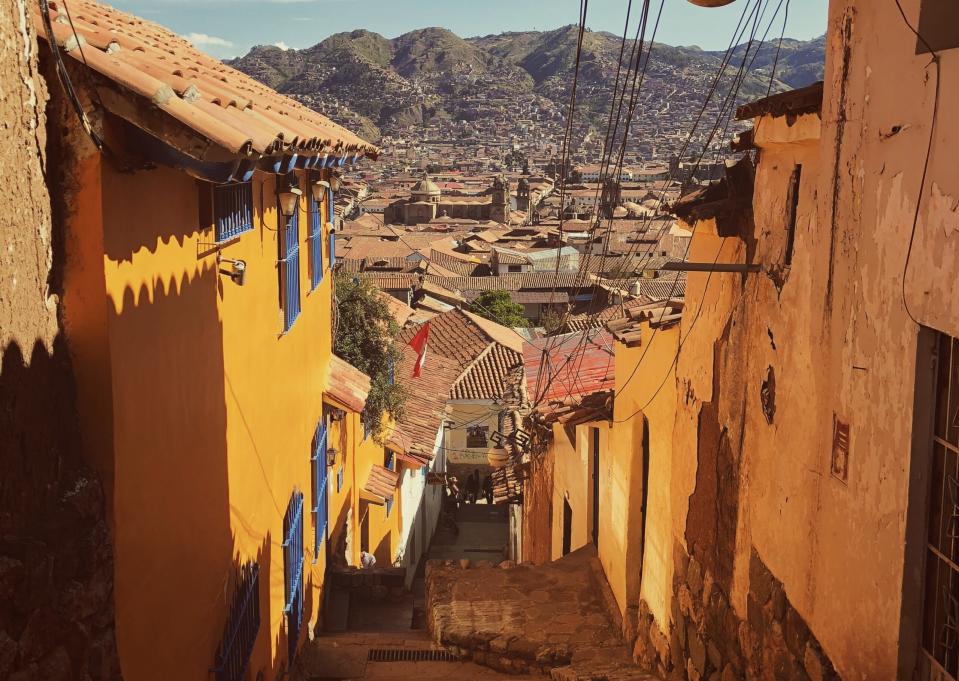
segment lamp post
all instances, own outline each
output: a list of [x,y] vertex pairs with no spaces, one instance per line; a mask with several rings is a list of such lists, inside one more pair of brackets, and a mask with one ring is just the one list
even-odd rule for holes
[[278,206],[280,211],[284,218],[289,219],[294,215],[298,202],[300,196],[302,196],[302,191],[296,187],[290,187],[286,190],[278,193]]
[[313,199],[318,203],[324,199],[326,193],[330,188],[330,183],[324,180],[318,180],[312,184],[311,188]]

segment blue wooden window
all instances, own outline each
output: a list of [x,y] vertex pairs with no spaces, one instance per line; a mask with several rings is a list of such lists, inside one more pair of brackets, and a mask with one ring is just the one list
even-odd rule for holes
[[325,537],[328,520],[327,495],[327,479],[328,471],[326,463],[326,458],[328,434],[325,422],[321,419],[315,430],[311,460],[311,464],[313,471],[313,511],[315,519],[315,526],[314,559],[319,557],[320,547]]
[[[328,220],[331,225],[335,225],[334,196],[332,189],[329,189],[327,194]],[[334,268],[335,262],[335,241],[334,230],[331,228],[329,232],[329,266],[331,270]]]
[[290,662],[294,660],[300,636],[303,618],[304,596],[304,586],[303,582],[304,568],[303,529],[303,493],[294,490],[284,516],[284,540],[282,545],[284,569],[285,604],[284,613],[287,617],[288,655]]
[[322,233],[322,224],[321,205],[314,197],[311,191],[308,198],[309,218],[310,269],[312,289],[316,288],[321,282],[323,278]]
[[[392,451],[385,450],[385,468],[391,471],[395,471],[396,464],[395,455]],[[387,498],[385,503],[386,517],[390,516],[394,501],[395,493]]]
[[221,243],[253,229],[253,195],[251,182],[217,185],[213,187],[213,210],[216,241]]
[[336,487],[337,493],[341,492],[344,484],[344,467],[342,463],[338,470],[336,478]]
[[284,331],[289,330],[298,317],[301,309],[299,273],[299,252],[298,225],[299,207],[287,221],[280,213],[280,222],[284,224],[281,237],[282,256],[280,262],[280,271],[282,286],[282,305],[284,316]]
[[259,579],[259,564],[254,562],[249,562],[240,568],[229,614],[224,630],[223,636],[217,650],[213,671],[216,681],[243,681],[246,672],[260,625]]

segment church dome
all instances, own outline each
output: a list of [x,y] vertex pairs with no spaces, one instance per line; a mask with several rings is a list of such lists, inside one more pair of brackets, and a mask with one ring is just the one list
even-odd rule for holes
[[431,197],[440,196],[441,192],[440,188],[435,183],[429,179],[428,175],[424,175],[422,179],[417,182],[411,189],[411,194],[414,198],[418,196],[425,197]]

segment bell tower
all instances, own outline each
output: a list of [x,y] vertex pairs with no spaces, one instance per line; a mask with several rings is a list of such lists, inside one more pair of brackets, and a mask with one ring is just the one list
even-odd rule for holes
[[509,182],[504,175],[500,174],[493,178],[490,192],[491,196],[491,206],[489,219],[504,224],[508,224],[509,220],[510,206],[510,201]]

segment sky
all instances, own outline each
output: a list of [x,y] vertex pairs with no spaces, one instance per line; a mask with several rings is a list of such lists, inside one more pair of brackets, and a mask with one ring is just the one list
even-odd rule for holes
[[[274,44],[284,48],[302,48],[312,46],[332,34],[364,28],[391,38],[417,28],[440,26],[466,37],[509,31],[547,30],[578,22],[579,2],[575,0],[109,0],[115,6],[161,24],[193,41],[198,47],[221,59],[245,54],[253,44]],[[723,8],[700,8],[684,0],[665,0],[665,8],[656,40],[671,45],[696,45],[708,50],[724,50],[742,11],[743,0]],[[791,0],[787,37],[807,40],[825,33],[828,0]],[[604,30],[622,34],[627,0],[590,0],[586,24],[593,30]],[[634,16],[641,1],[633,0]],[[777,4],[770,2],[770,13]]]

